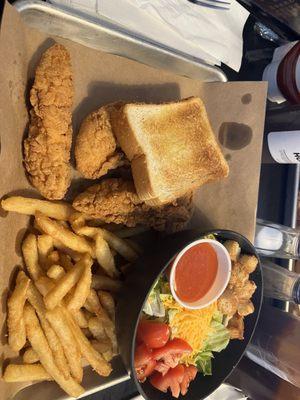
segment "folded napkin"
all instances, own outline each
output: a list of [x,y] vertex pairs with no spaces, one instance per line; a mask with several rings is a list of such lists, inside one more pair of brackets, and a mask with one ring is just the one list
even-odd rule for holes
[[131,31],[169,47],[176,49],[182,52],[211,64],[219,65],[222,61],[236,71],[240,70],[243,46],[242,31],[249,14],[237,1],[231,0],[230,10],[215,10],[190,3],[186,0],[77,0],[52,0],[52,2],[67,5],[94,14],[101,15],[126,28]]

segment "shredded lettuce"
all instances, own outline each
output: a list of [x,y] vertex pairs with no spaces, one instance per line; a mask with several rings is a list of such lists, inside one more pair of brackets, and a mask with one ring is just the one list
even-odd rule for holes
[[209,234],[204,236],[201,238],[206,239],[217,240],[216,236],[213,234]]
[[168,323],[170,323],[171,324],[174,317],[178,312],[178,310],[174,309],[169,309],[167,313],[167,317]]
[[212,375],[212,363],[211,361],[213,357],[213,353],[210,351],[203,351],[196,356],[195,361],[196,367],[202,372],[204,376],[207,375]]
[[161,300],[163,301],[167,301],[168,300],[172,302],[173,300],[173,296],[170,294],[164,294],[162,293],[159,295]]
[[204,347],[205,351],[210,351],[219,352],[226,348],[228,344],[230,339],[229,332],[224,326],[223,324],[215,320],[212,320],[211,325],[211,329],[212,327],[213,331],[209,333],[204,343]]
[[165,309],[162,300],[164,296],[168,297],[168,296],[172,297],[170,290],[169,284],[161,275],[157,280],[153,287],[143,308],[143,312],[149,316],[153,316],[161,318],[166,316]]
[[228,344],[230,339],[229,332],[223,324],[222,325],[223,316],[218,310],[214,315],[211,324],[212,331],[208,335],[204,343],[203,350],[196,355],[194,362],[198,369],[205,375],[212,375],[212,364],[213,352],[219,352],[225,349]]

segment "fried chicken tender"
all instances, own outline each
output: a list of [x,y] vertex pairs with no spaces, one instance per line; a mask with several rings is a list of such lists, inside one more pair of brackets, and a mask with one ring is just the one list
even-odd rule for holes
[[251,273],[256,269],[258,263],[258,259],[253,255],[242,255],[239,260],[239,261],[243,266],[245,271],[250,274]]
[[71,172],[69,161],[72,136],[71,115],[71,109],[73,102],[74,90],[70,56],[66,48],[60,44],[55,44],[46,51],[42,56],[36,71],[34,83],[30,93],[30,104],[31,102],[29,133],[27,138],[24,142],[24,154],[25,158],[24,163],[31,182],[44,197],[51,200],[63,198],[70,184]]
[[239,262],[234,262],[232,267],[231,276],[229,282],[229,286],[230,288],[235,287],[243,287],[246,281],[248,280],[249,274],[245,269],[243,265]]
[[224,245],[228,252],[230,257],[231,261],[237,261],[240,254],[241,249],[239,243],[235,241],[231,240],[228,240],[224,242]]
[[144,203],[139,199],[132,181],[124,180],[119,178],[105,179],[99,184],[93,185],[76,197],[73,203],[73,207],[78,211],[82,212],[92,218],[98,218],[107,223],[123,224],[132,227],[140,224],[151,227],[157,230],[162,231],[174,232],[184,228],[185,225],[191,217],[193,209],[192,204],[192,195],[191,193],[169,204],[157,207],[152,207]]
[[76,140],[75,150],[76,166],[77,170],[86,178],[91,179],[96,179],[106,174],[110,169],[114,169],[127,163],[129,163],[124,154],[118,146],[114,135],[112,129],[110,121],[110,112],[112,108],[118,107],[123,103],[119,102],[104,106],[88,115],[82,123]]
[[254,312],[254,305],[250,300],[256,289],[256,284],[252,281],[249,280],[249,274],[253,272],[257,266],[258,262],[257,258],[253,255],[243,255],[239,256],[240,250],[239,245],[233,241],[226,241],[224,244],[230,255],[232,262],[231,276],[227,288],[217,301],[218,310],[226,317],[225,320],[228,321],[227,329],[229,330],[231,339],[243,340],[244,324],[243,318],[248,315]]
[[240,316],[246,316],[253,313],[254,311],[254,307],[253,303],[249,300],[243,300],[245,301],[241,301],[238,305],[238,307],[237,311]]
[[236,312],[238,308],[238,299],[234,292],[231,289],[227,288],[217,301],[218,310],[223,314],[229,316],[233,316]]
[[239,300],[248,300],[251,298],[255,291],[257,286],[256,285],[253,281],[247,280],[242,287],[235,287],[234,290],[235,295],[237,296]]
[[244,329],[244,322],[243,317],[236,314],[230,320],[228,324],[227,328],[229,331],[231,340],[232,339],[236,339],[243,340],[244,336],[243,337]]

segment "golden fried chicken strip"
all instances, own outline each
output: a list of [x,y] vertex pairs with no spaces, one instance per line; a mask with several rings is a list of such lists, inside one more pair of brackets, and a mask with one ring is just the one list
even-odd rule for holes
[[239,261],[243,266],[246,272],[250,274],[250,273],[254,272],[258,264],[258,259],[253,255],[242,255],[239,260]]
[[232,267],[231,276],[229,282],[229,287],[232,288],[232,287],[237,288],[242,288],[248,279],[249,278],[249,274],[244,267],[240,262],[234,262]]
[[71,173],[69,161],[72,136],[71,117],[71,109],[73,102],[74,90],[70,56],[66,48],[60,44],[55,44],[44,53],[37,68],[34,83],[30,93],[30,102],[33,108],[30,111],[30,118],[29,133],[27,138],[24,142],[24,146],[25,166],[31,182],[45,198],[54,200],[63,198],[70,184]]
[[191,193],[169,204],[157,207],[152,207],[144,203],[139,199],[132,181],[127,181],[119,178],[105,179],[99,184],[91,186],[85,191],[76,197],[73,203],[74,208],[92,218],[98,218],[107,223],[123,224],[132,227],[141,224],[151,227],[157,230],[173,232],[182,229],[191,217],[193,209],[192,204],[192,195]]
[[235,314],[238,308],[238,299],[234,292],[231,289],[227,288],[217,301],[218,310],[223,314],[231,317]]
[[257,286],[256,286],[255,282],[248,280],[246,281],[245,281],[244,285],[240,287],[236,287],[234,288],[234,292],[237,297],[239,301],[245,300],[249,300],[251,298],[255,291]]
[[253,313],[254,311],[254,307],[253,303],[249,300],[243,300],[245,301],[241,301],[238,306],[238,311],[237,311],[240,316],[246,316]]
[[76,139],[75,151],[76,167],[81,174],[86,178],[91,179],[96,179],[106,174],[111,169],[113,169],[123,165],[128,162],[124,154],[118,146],[114,135],[112,129],[110,121],[110,113],[112,108],[117,108],[123,103],[119,102],[102,107],[88,115],[83,121]]
[[236,339],[243,340],[244,336],[243,337],[244,329],[244,319],[243,317],[236,314],[230,320],[228,324],[227,328],[229,331],[231,340],[232,339]]

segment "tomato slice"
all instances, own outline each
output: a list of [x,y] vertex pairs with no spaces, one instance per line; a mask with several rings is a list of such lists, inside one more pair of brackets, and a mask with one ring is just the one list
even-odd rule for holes
[[138,326],[137,333],[137,342],[144,342],[149,348],[154,349],[162,347],[168,342],[170,335],[170,329],[168,325],[164,323],[145,320],[141,320]]
[[182,381],[180,385],[181,395],[185,395],[187,393],[190,382],[194,380],[196,376],[197,372],[197,368],[195,366],[189,365],[191,366],[185,366],[184,375]]
[[139,368],[139,367],[143,366],[149,362],[153,357],[152,351],[143,343],[139,345],[138,345],[135,350],[135,355],[134,360],[135,368]]
[[143,343],[136,347],[135,354],[134,362],[136,374],[138,379],[140,382],[144,382],[147,377],[153,372],[156,366],[157,362],[153,359],[152,355],[152,350],[148,349],[146,345]]
[[180,364],[170,370],[164,375],[158,372],[154,372],[154,373],[150,378],[150,383],[157,389],[163,392],[167,392],[168,389],[170,389],[173,397],[178,398],[180,393],[184,396],[186,394],[190,383],[195,377],[197,373],[196,367],[192,366],[185,366]]
[[157,366],[154,368],[164,375],[168,372],[169,368],[173,368],[176,367],[179,361],[183,354],[187,354],[192,352],[192,348],[187,342],[182,339],[178,338],[174,338],[168,342],[164,347],[157,349],[153,350],[153,358],[158,361]]
[[151,375],[154,370],[155,370],[156,362],[155,360],[151,359],[149,362],[142,367],[136,368],[136,372],[139,382],[143,383],[146,379],[147,377]]
[[150,378],[150,383],[157,389],[163,392],[167,392],[168,389],[170,389],[173,397],[178,398],[180,393],[180,385],[184,376],[184,372],[185,370],[183,365],[179,364],[174,368],[170,369],[164,376],[158,372],[155,372]]

